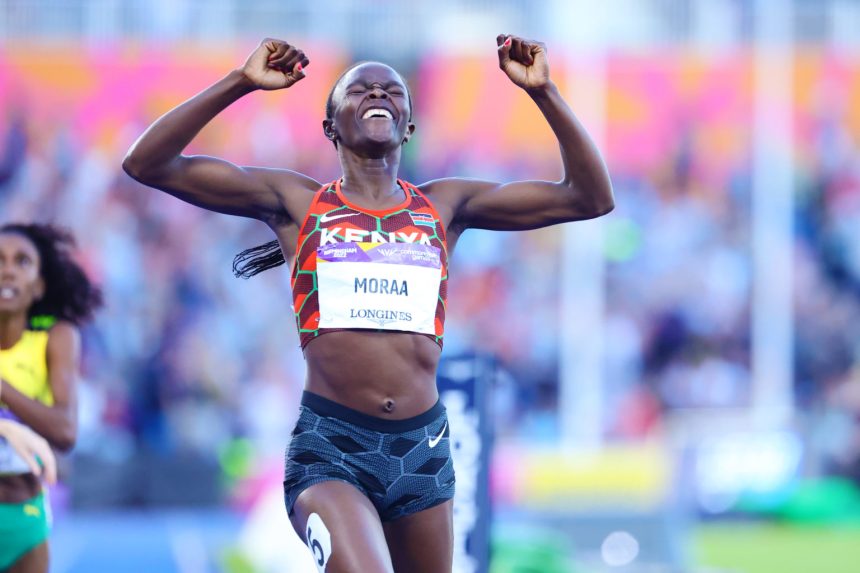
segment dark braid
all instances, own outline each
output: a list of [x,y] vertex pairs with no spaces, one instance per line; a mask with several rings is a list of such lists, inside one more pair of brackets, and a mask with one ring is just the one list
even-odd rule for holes
[[286,262],[277,239],[267,243],[251,248],[245,250],[235,256],[233,263],[233,272],[236,277],[247,279],[266,270],[282,265]]
[[[238,278],[247,279],[266,270],[282,265],[286,262],[278,241],[275,240],[243,251],[234,257],[233,266],[234,275]],[[337,87],[342,80],[350,71],[359,66],[368,63],[379,63],[375,62],[360,61],[350,66],[340,75],[328,94],[325,107],[326,119],[332,119],[334,111],[333,95]],[[405,80],[401,77],[406,89],[410,112],[409,118],[410,122],[412,118],[412,102],[411,91]]]
[[72,258],[71,251],[75,246],[75,241],[71,233],[66,230],[47,224],[23,224],[17,223],[0,226],[0,233],[10,233],[20,235],[31,241],[37,249],[40,259],[40,275],[45,284],[44,296],[33,304],[27,313],[31,321],[46,316],[80,325],[92,318],[94,311],[101,307],[103,302],[101,290],[91,282],[77,262]]

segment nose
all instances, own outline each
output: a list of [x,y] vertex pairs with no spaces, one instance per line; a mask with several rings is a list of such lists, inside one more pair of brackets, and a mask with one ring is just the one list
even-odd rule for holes
[[375,98],[388,99],[388,95],[386,91],[379,85],[373,84],[369,93],[369,97]]
[[14,266],[7,256],[0,256],[0,278],[5,280],[9,280],[14,279],[16,275]]

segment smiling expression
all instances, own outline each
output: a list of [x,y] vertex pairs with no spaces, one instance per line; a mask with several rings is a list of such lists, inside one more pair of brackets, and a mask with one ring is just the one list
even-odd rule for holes
[[16,233],[0,233],[0,316],[26,313],[32,305],[44,295],[44,282],[40,275],[40,258],[37,248],[28,238]]
[[332,118],[324,120],[323,125],[326,135],[336,143],[361,154],[379,156],[398,148],[408,140],[415,128],[411,120],[411,109],[407,87],[398,73],[387,65],[372,62],[358,65],[343,76],[335,87],[332,97],[333,109]]

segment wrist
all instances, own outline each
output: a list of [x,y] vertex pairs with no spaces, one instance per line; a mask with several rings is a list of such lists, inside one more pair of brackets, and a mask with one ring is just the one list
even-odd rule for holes
[[236,92],[239,97],[260,89],[259,86],[248,77],[240,67],[230,72],[225,79],[232,90]]
[[525,91],[534,99],[545,99],[559,92],[557,86],[552,80],[547,80],[547,83],[535,87],[525,88]]

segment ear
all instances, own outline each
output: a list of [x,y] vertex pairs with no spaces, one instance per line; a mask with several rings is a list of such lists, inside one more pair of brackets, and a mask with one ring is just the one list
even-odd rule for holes
[[410,121],[407,125],[406,132],[403,139],[402,144],[406,144],[412,136],[416,129],[416,125]]
[[335,142],[337,138],[337,134],[334,125],[334,121],[331,119],[324,119],[322,123],[324,133],[327,138],[334,142]]

